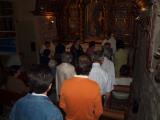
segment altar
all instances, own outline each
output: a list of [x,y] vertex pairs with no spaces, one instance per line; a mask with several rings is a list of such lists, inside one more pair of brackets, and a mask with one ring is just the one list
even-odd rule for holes
[[94,41],[98,44],[112,33],[115,35],[116,39],[121,37],[124,41],[126,45],[133,45],[133,37],[132,35],[134,31],[133,32],[134,20],[132,14],[130,10],[131,6],[130,1],[125,0],[121,1],[116,0],[112,1],[106,1],[90,0],[86,2],[84,1],[78,0],[72,0],[66,4],[64,8],[61,12],[61,13],[57,14],[56,18],[57,24],[57,30],[61,40],[64,41],[73,41],[77,39],[79,39],[84,42]]

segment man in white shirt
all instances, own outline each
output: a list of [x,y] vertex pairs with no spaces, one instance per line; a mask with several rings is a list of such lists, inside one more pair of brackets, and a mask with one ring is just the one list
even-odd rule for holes
[[111,87],[110,85],[111,88],[109,89],[113,90],[113,86],[115,83],[115,68],[113,62],[108,58],[110,58],[110,54],[108,50],[109,49],[104,49],[103,52],[103,59],[104,57],[102,64],[101,63],[101,68],[106,72],[108,73],[108,78],[110,82],[111,80]]
[[113,54],[115,54],[116,50],[116,40],[113,33],[110,35],[110,37],[108,41],[109,43],[110,41],[111,47],[113,50]]
[[71,54],[66,52],[67,53],[63,53],[62,56],[62,62],[61,64],[57,66],[56,71],[56,87],[57,97],[58,97],[60,93],[60,89],[63,82],[65,80],[70,78],[76,74],[75,69],[75,67],[74,66],[70,64],[72,60],[72,58]]
[[101,56],[100,58],[101,54],[100,52],[95,52],[92,59],[93,59],[94,63],[93,61],[91,70],[89,74],[89,78],[92,80],[96,81],[98,84],[101,90],[101,95],[105,95],[106,93],[110,93],[111,91],[110,82],[108,80],[108,74],[101,68],[100,64],[102,60]]
[[113,54],[115,54],[116,50],[116,40],[113,33],[108,36],[110,37],[106,37],[102,42],[102,46],[103,46],[107,43],[110,43],[111,47],[113,50]]

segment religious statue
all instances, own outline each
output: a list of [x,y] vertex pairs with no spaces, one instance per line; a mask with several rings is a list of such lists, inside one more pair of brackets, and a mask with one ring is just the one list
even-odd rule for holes
[[104,9],[103,9],[104,7],[102,2],[100,1],[95,0],[91,0],[89,4],[87,5],[86,10],[87,8],[86,12],[87,11],[86,15],[87,17],[87,35],[90,36],[96,36],[98,37],[104,32],[103,27],[104,20],[104,16],[103,12],[104,14]]

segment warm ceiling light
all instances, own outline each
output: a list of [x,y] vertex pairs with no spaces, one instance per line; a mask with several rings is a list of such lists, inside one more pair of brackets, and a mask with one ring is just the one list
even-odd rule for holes
[[53,24],[54,22],[54,20],[49,21]]
[[52,18],[52,17],[53,16],[49,15],[44,16],[49,20]]
[[146,11],[147,10],[144,6],[143,8],[142,6],[141,11]]

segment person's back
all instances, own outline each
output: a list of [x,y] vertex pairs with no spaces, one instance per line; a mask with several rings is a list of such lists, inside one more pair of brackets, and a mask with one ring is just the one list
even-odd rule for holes
[[100,89],[97,83],[89,79],[87,75],[89,73],[90,67],[90,61],[88,57],[84,55],[85,56],[80,56],[79,61],[79,70],[81,71],[77,72],[81,75],[76,75],[73,77],[67,80],[66,79],[62,85],[60,93],[60,106],[64,111],[66,114],[66,120],[98,120],[98,119],[102,113],[103,112],[101,100]]
[[74,66],[68,63],[61,63],[58,67],[57,65],[56,72],[56,81],[57,81],[59,85],[57,86],[59,86],[58,89],[60,89],[60,87],[62,84],[64,80],[68,79],[74,75],[76,74]]
[[108,73],[108,78],[111,82],[113,86],[115,82],[115,68],[113,62],[108,58],[110,58],[110,54],[108,50],[104,50],[103,53],[103,57],[104,59],[101,65],[101,67],[104,71]]
[[49,99],[47,95],[48,91],[51,89],[53,77],[48,67],[40,65],[36,65],[30,70],[29,77],[29,85],[31,92],[32,93],[29,93],[22,98],[17,101],[14,105],[11,111],[10,116],[10,120],[53,120],[51,119],[58,120],[63,120],[61,112],[59,111],[57,107],[53,105],[53,104]]
[[104,69],[103,71],[99,63],[93,63],[92,66],[92,68],[89,74],[89,77],[90,79],[95,81],[99,86],[101,90],[101,95],[102,95],[106,93],[108,88],[107,89],[108,79],[108,75],[106,71],[105,73]]
[[61,54],[65,52],[65,46],[61,43],[59,42],[55,48],[55,54]]
[[56,67],[56,89],[57,95],[59,95],[61,86],[64,80],[68,79],[74,75],[76,74],[74,66],[70,64],[72,60],[72,55],[69,53],[66,52],[62,54],[62,63]]
[[49,49],[45,49],[43,54],[44,55],[40,56],[40,64],[44,65],[48,65],[48,64],[50,60],[50,55],[51,51]]
[[59,117],[60,112],[53,104],[49,99],[47,96],[38,96],[30,94],[28,94],[16,102],[15,106],[13,108],[10,116],[10,120],[52,120],[50,119],[58,120],[62,120],[61,117],[60,115]]
[[104,94],[111,91],[110,81],[109,81],[108,77],[108,73],[106,72],[102,69],[100,64],[102,63],[103,59],[102,54],[101,56],[101,51],[98,51],[94,53],[92,57],[93,63],[92,62],[92,67],[89,73],[89,78],[92,80],[96,81],[98,84],[101,90],[101,95],[105,95]]
[[[97,120],[96,115],[102,113],[101,102],[99,90],[99,87],[97,83],[87,78],[80,77],[76,76],[77,77],[72,77],[71,79],[64,81],[64,83],[61,90],[62,91],[61,98],[62,96],[60,106],[63,107],[65,112],[67,112],[66,120]],[[65,100],[65,103],[62,101]],[[96,108],[96,112],[95,110]]]
[[57,63],[58,64],[62,63],[61,62],[61,54],[65,52],[65,46],[60,42],[56,45],[55,50],[55,55],[54,56]]

